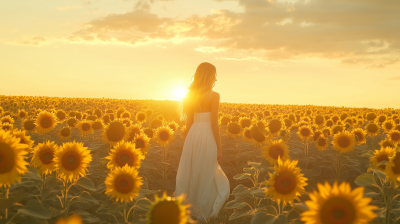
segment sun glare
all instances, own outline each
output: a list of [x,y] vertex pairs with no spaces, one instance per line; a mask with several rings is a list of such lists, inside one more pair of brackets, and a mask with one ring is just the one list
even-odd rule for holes
[[175,97],[179,100],[181,100],[186,94],[186,90],[183,88],[177,88],[175,91]]

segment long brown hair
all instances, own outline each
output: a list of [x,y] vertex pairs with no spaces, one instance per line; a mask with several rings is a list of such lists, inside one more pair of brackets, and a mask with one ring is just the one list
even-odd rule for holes
[[198,102],[201,96],[205,93],[213,89],[215,84],[214,79],[217,75],[216,71],[216,67],[210,63],[206,62],[202,62],[197,68],[192,80],[192,82],[187,89],[188,91],[186,95],[181,102],[181,120],[186,120],[188,113],[193,113],[196,106],[198,106]]

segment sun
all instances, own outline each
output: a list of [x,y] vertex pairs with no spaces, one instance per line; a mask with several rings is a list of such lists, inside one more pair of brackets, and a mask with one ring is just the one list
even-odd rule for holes
[[176,89],[175,92],[175,97],[180,100],[181,99],[186,95],[186,90],[184,88],[180,87]]

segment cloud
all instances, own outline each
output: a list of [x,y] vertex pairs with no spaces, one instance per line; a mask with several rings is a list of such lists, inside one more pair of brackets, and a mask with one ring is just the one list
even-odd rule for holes
[[201,52],[205,53],[209,53],[222,52],[227,50],[223,48],[217,48],[213,46],[200,46],[196,48],[195,49],[195,50]]
[[263,60],[270,61],[292,60],[297,58],[310,57],[318,57],[341,60],[344,64],[376,68],[381,68],[398,63],[400,59],[400,25],[400,0],[337,0],[333,1],[323,0],[300,0],[296,1],[270,0],[237,0],[238,4],[243,8],[245,12],[234,12],[227,10],[212,10],[209,15],[203,16],[192,15],[184,19],[168,18],[161,18],[157,15],[150,12],[150,5],[153,1],[144,1],[138,1],[133,11],[121,14],[113,14],[88,22],[84,28],[72,34],[68,39],[74,41],[115,43],[120,42],[129,44],[148,43],[157,40],[167,41],[188,38],[196,38],[206,40],[219,41],[216,45],[206,50],[200,46],[196,49],[207,53],[212,49],[226,49],[232,51],[244,50],[264,52]]
[[47,42],[46,38],[37,36],[26,40],[12,40],[6,41],[7,43],[21,45],[38,46],[40,46],[46,44]]

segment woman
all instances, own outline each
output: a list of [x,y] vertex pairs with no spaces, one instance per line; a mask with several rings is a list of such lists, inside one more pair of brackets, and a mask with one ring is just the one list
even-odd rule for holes
[[220,166],[222,159],[222,147],[220,138],[218,118],[220,97],[218,93],[212,91],[216,80],[216,67],[209,63],[203,62],[197,68],[193,80],[183,101],[182,108],[183,115],[186,119],[186,127],[187,133],[176,177],[176,190],[175,195],[187,194],[185,202],[191,204],[191,213],[196,217],[198,221],[204,221],[208,218],[217,217],[220,210],[230,194],[230,190],[229,181]]

